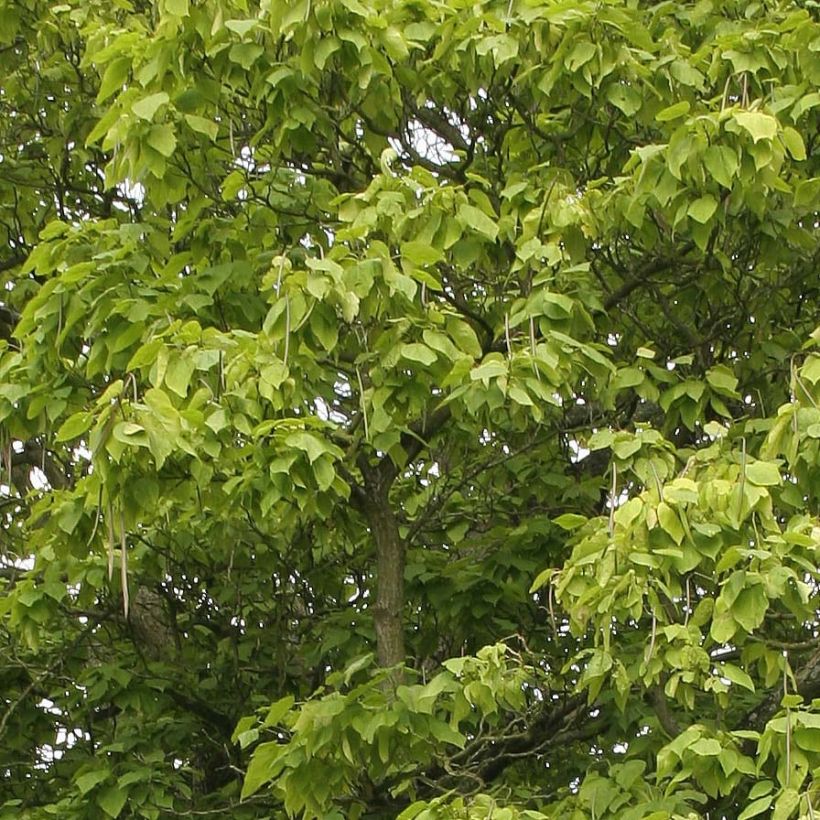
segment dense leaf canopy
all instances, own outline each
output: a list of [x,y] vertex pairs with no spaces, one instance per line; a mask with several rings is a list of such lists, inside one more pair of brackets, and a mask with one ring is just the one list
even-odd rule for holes
[[0,0],[0,506],[0,818],[164,818],[177,816],[538,820],[811,817],[820,811],[820,279],[818,275],[820,25],[816,2],[581,0]]

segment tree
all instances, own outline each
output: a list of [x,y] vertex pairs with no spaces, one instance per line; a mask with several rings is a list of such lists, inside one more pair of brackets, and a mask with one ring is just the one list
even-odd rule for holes
[[820,808],[820,592],[820,285],[818,278],[820,29],[815,3],[486,0],[472,4],[423,0],[66,0],[0,0],[0,194],[2,505],[0,712],[0,817],[471,818],[812,818]]

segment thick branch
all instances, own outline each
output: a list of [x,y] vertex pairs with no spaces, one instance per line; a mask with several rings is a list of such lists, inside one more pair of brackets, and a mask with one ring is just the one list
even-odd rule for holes
[[[424,448],[428,446],[430,441],[444,426],[449,421],[451,414],[448,405],[439,408],[424,419],[410,425],[409,431],[404,433],[401,438],[401,445],[407,456],[406,463],[410,464],[415,460]],[[378,468],[381,472],[381,480],[386,484],[391,484],[398,474],[400,468],[390,458],[385,458],[380,464]]]
[[660,725],[670,738],[675,738],[683,731],[670,710],[668,701],[661,686],[657,685],[651,688],[648,693],[648,697],[652,705]]
[[469,144],[459,129],[436,109],[425,106],[418,107],[411,104],[412,109],[420,122],[452,145],[454,149],[466,152],[470,149]]
[[388,498],[389,484],[383,483],[371,471],[364,478],[371,494],[365,506],[365,511],[375,543],[377,556],[377,583],[376,602],[373,611],[376,634],[378,660],[381,667],[393,667],[404,663],[406,655],[403,625],[405,546],[400,536],[397,522]]
[[[13,332],[20,317],[16,312],[7,306],[0,304],[0,338],[11,340]],[[0,270],[2,270],[2,263],[0,263]]]
[[[820,645],[818,645],[805,663],[800,666],[795,673],[795,680],[797,684],[797,691],[807,703],[820,696]],[[747,717],[745,721],[746,726],[758,731],[763,731],[767,723],[781,709],[782,690],[778,687],[770,692],[764,699]]]
[[27,257],[23,254],[18,254],[8,258],[0,260],[0,273],[4,272],[18,266],[24,262]]
[[[662,257],[649,260],[646,264],[642,265],[634,275],[625,280],[619,288],[611,293],[604,301],[604,307],[607,311],[616,306],[633,292],[648,283],[652,276],[665,270],[671,270],[676,262]],[[679,264],[680,258],[691,250],[693,243],[689,242],[679,250],[677,259]]]
[[12,452],[12,465],[17,466],[37,467],[42,470],[52,488],[57,489],[64,489],[69,486],[69,480],[62,468],[49,452],[44,450],[41,445],[29,442],[25,442],[23,452]]
[[[592,718],[584,696],[576,696],[561,702],[547,702],[523,730],[515,730],[510,726],[498,735],[481,735],[447,761],[446,765],[439,764],[427,772],[424,779],[438,791],[458,790],[463,791],[466,784],[485,784],[494,782],[506,768],[519,759],[542,753],[551,748],[564,748],[571,744],[598,736],[605,731],[606,719],[602,716]],[[423,788],[421,793],[432,794],[432,790]]]
[[218,730],[226,738],[230,738],[237,721],[232,717],[224,714],[215,709],[201,699],[190,696],[173,688],[169,688],[164,691],[178,706],[190,712]]

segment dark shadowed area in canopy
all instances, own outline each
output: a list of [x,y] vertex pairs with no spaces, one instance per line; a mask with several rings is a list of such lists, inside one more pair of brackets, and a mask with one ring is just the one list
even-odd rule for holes
[[775,817],[812,819],[820,810],[820,590],[820,279],[818,273],[820,27],[817,2],[684,2],[517,0],[0,0],[0,816],[1,820],[195,817],[444,820],[612,820]]

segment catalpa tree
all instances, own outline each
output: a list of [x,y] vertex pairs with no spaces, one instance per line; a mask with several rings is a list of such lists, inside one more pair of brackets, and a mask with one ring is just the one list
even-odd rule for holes
[[460,0],[1,0],[0,5],[0,402],[2,518],[0,633],[0,818],[169,818],[178,816],[531,820],[804,817],[820,813],[820,593],[820,282],[818,278],[820,26],[815,2]]

